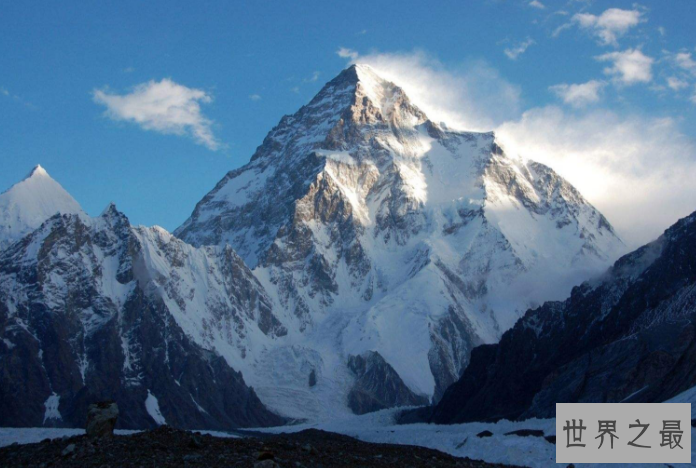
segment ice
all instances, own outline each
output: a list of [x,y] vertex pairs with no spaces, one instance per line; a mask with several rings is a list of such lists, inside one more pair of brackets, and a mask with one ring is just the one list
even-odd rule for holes
[[44,404],[45,408],[45,411],[43,423],[45,424],[47,420],[53,419],[56,420],[62,420],[62,417],[59,411],[59,406],[60,396],[54,392],[49,396]]
[[162,425],[166,424],[166,421],[160,410],[158,400],[148,389],[148,395],[145,402],[145,406],[148,413],[152,418],[158,425]]
[[[450,425],[427,424],[423,423],[399,425],[393,421],[399,410],[390,409],[359,416],[354,415],[323,422],[271,428],[255,429],[267,433],[292,433],[312,428],[347,435],[366,442],[377,443],[420,446],[438,450],[459,457],[466,457],[487,462],[535,468],[544,468],[555,465],[555,445],[540,437],[529,436],[505,435],[511,432],[523,429],[542,430],[545,437],[555,435],[555,419],[533,419],[522,421],[512,421],[502,420],[495,423],[484,423],[478,422]],[[612,468],[620,466],[624,467],[639,468],[647,466],[664,467],[669,465],[656,464],[576,464],[576,466],[591,466],[597,468]],[[492,437],[478,438],[477,434],[486,430],[492,433]],[[691,388],[691,394],[685,398],[693,399],[696,391]],[[696,431],[691,431],[692,443],[693,448]],[[673,464],[674,467],[695,466],[684,464]],[[557,466],[567,467],[566,463]],[[692,452],[692,461],[696,460]]]

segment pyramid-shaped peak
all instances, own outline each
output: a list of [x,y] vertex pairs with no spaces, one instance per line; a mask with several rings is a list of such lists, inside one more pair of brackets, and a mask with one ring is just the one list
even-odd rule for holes
[[40,226],[43,222],[58,213],[65,214],[84,214],[79,204],[60,184],[50,177],[42,166],[36,165],[25,178],[0,195],[0,250],[4,246],[19,239]]
[[50,178],[50,176],[46,170],[39,164],[37,164],[29,173],[25,178],[25,179],[29,179],[35,177],[46,177]]
[[[338,76],[326,84],[308,106],[313,107],[325,106],[330,101],[338,114],[346,107],[351,107],[357,121],[375,121],[369,118],[365,119],[365,115],[372,114],[377,121],[390,120],[397,114],[402,122],[424,122],[428,117],[412,103],[402,88],[381,76],[378,70],[367,64],[361,63],[356,63],[343,70]],[[349,98],[348,101],[341,101],[341,96]],[[379,110],[379,115],[373,113],[372,109]],[[334,105],[337,101],[343,104]]]

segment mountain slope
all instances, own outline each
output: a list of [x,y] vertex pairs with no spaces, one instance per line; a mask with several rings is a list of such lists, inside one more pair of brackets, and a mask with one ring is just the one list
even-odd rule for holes
[[119,425],[124,428],[147,428],[166,422],[180,427],[229,429],[234,427],[279,424],[284,420],[269,412],[226,359],[204,345],[212,341],[225,350],[229,360],[241,353],[236,344],[243,336],[254,336],[258,342],[283,332],[274,317],[262,288],[230,248],[194,249],[159,228],[131,227],[126,217],[111,204],[98,219],[80,215],[56,214],[31,233],[0,253],[0,426],[34,426],[49,425],[83,427],[89,403],[114,398],[120,409]]
[[0,251],[11,243],[20,239],[30,232],[37,228],[47,219],[57,213],[68,214],[83,214],[81,206],[38,164],[27,177],[0,195]]
[[[192,215],[174,234],[195,246],[230,244],[268,291],[279,319],[289,332],[261,354],[251,356],[249,379],[265,403],[292,417],[321,417],[341,412],[357,382],[347,363],[358,357],[384,360],[382,379],[388,379],[390,367],[412,394],[438,399],[450,383],[456,381],[467,364],[471,349],[478,344],[496,342],[530,305],[565,296],[573,285],[608,266],[625,248],[605,218],[568,183],[546,166],[509,157],[497,144],[493,133],[456,132],[429,120],[397,86],[380,78],[370,66],[352,66],[325,86],[310,103],[291,116],[285,116],[256,151],[249,164],[230,172],[197,205]],[[311,371],[316,379],[315,387],[306,385]],[[544,283],[545,287],[532,289],[528,285]]]
[[553,417],[556,402],[659,402],[664,401],[696,385],[696,239],[696,212],[676,223],[657,240],[621,258],[600,278],[575,288],[565,302],[551,302],[528,312],[511,330],[504,334],[499,344],[483,346],[474,350],[470,364],[459,381],[448,390],[433,412],[432,422],[445,423],[506,418]]

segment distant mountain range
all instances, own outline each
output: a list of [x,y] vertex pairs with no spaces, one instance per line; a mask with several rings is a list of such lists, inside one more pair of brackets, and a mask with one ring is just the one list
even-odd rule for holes
[[[97,399],[115,398],[123,410],[122,427],[147,427],[165,422],[188,428],[221,428],[279,423],[288,419],[315,419],[439,401],[449,385],[459,380],[476,345],[496,343],[527,309],[550,299],[563,299],[575,285],[603,271],[626,250],[609,223],[573,186],[544,165],[511,157],[498,145],[494,134],[455,131],[430,119],[398,88],[369,67],[358,64],[343,71],[293,116],[284,116],[245,166],[230,172],[197,205],[192,215],[173,235],[160,228],[135,227],[111,204],[100,217],[92,218],[40,167],[0,197],[0,425],[82,425],[87,404]],[[450,389],[442,403],[458,401]]]

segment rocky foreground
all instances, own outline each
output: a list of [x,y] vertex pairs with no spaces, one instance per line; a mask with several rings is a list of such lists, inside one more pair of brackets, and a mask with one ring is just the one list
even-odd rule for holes
[[409,446],[365,443],[349,437],[317,430],[308,430],[293,434],[276,435],[265,438],[249,437],[233,439],[216,437],[162,426],[158,429],[126,436],[103,438],[82,436],[44,441],[36,444],[14,445],[0,449],[0,466],[5,467],[157,467],[161,468],[172,467],[244,467],[263,468],[286,467],[437,467],[497,467],[504,466],[454,457],[431,449]]

